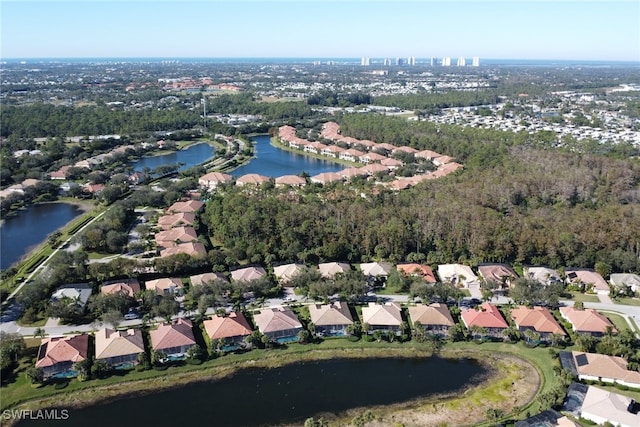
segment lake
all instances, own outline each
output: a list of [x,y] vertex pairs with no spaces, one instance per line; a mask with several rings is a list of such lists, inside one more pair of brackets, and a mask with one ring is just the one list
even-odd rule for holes
[[311,176],[326,172],[338,172],[348,167],[328,160],[319,159],[297,153],[287,151],[271,145],[269,135],[260,135],[251,139],[255,142],[256,158],[252,159],[248,164],[241,166],[229,173],[234,176],[240,176],[251,173],[259,174],[271,177],[277,177],[285,175],[298,175],[303,171],[307,173]]
[[46,203],[31,206],[21,211],[15,216],[6,218],[0,229],[0,269],[5,270],[18,261],[34,247],[42,242],[54,231],[63,226],[84,212],[77,205],[66,203]]
[[141,171],[146,167],[152,170],[159,166],[172,165],[180,163],[185,164],[178,170],[184,170],[205,162],[213,157],[215,153],[215,148],[207,143],[197,143],[184,149],[166,154],[155,156],[143,157],[138,160],[131,162],[131,166],[137,171]]
[[125,425],[130,426],[173,426],[177,425],[254,426],[276,425],[284,423],[302,423],[306,418],[329,413],[340,413],[353,408],[400,403],[435,394],[455,392],[482,380],[486,372],[482,366],[472,359],[431,358],[389,358],[341,359],[301,362],[277,368],[245,368],[230,377],[215,381],[194,383],[171,390],[132,398],[124,398],[104,404],[69,411],[69,418],[63,421],[23,421],[17,425],[39,426],[62,425],[66,427],[89,425],[93,427]]

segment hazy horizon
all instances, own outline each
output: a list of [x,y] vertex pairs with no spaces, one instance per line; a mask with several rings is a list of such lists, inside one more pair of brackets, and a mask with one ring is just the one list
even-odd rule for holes
[[640,2],[631,0],[595,1],[502,1],[458,0],[447,2],[424,0],[402,1],[373,0],[291,1],[206,0],[181,2],[172,0],[107,1],[99,0],[71,1],[33,1],[3,0],[0,4],[0,59],[65,58],[335,58],[457,57],[515,60],[640,62]]

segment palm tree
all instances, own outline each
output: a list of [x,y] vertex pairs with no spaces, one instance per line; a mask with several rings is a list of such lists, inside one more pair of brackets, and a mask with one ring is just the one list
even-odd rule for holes
[[46,332],[44,328],[38,327],[34,330],[34,338],[38,338],[43,339],[46,334]]

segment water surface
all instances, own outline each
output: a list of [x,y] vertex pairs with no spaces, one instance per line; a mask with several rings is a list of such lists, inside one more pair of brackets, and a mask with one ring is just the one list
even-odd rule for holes
[[207,143],[197,143],[184,149],[166,154],[155,156],[143,157],[130,163],[136,171],[141,171],[146,167],[152,170],[158,166],[173,165],[183,163],[179,170],[184,170],[205,162],[213,157],[215,152],[215,148]]

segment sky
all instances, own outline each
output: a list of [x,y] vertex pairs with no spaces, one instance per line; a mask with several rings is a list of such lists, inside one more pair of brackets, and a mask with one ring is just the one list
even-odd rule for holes
[[511,0],[494,1],[472,0],[435,1],[427,0],[398,1],[384,0],[326,0],[322,1],[226,0],[179,1],[175,0],[110,0],[58,1],[0,0],[0,58],[113,58],[162,57],[230,58],[251,57],[341,58],[452,57],[507,59],[535,59],[625,61],[640,61],[640,0],[576,1],[539,0],[535,1]]

